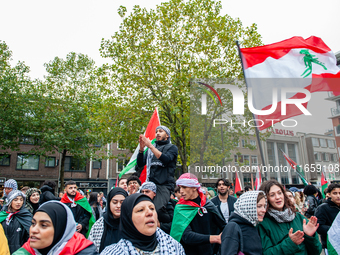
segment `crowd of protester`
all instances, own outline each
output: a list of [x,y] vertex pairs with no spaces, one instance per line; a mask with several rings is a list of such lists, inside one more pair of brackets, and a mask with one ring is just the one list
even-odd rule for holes
[[[202,187],[194,174],[183,174],[176,182],[176,187],[169,198],[168,203],[157,210],[154,204],[154,199],[158,194],[157,185],[149,181],[142,183],[136,175],[120,179],[117,186],[111,189],[107,196],[96,192],[90,192],[87,200],[80,192],[74,181],[65,182],[65,191],[55,196],[55,182],[45,181],[41,188],[29,187],[19,190],[16,181],[12,179],[5,181],[2,210],[0,214],[0,223],[1,254],[151,254],[219,254],[223,255],[242,254],[321,254],[322,249],[328,254],[332,254],[327,248],[327,234],[340,211],[340,184],[330,184],[325,192],[325,198],[321,197],[316,187],[312,185],[305,186],[303,190],[295,188],[287,189],[274,179],[263,183],[259,190],[247,189],[230,196],[233,185],[226,179],[218,179],[214,189]],[[340,235],[340,229],[333,227],[333,231]]]
[[306,185],[302,191],[294,187],[287,189],[275,180],[265,181],[255,192],[250,185],[235,194],[228,179],[218,179],[214,187],[202,187],[195,175],[188,173],[183,174],[175,181],[174,174],[178,153],[177,147],[171,143],[170,129],[160,125],[156,130],[156,140],[154,144],[142,134],[139,138],[139,153],[137,157],[137,168],[141,169],[146,166],[149,179],[143,183],[137,175],[120,178],[116,187],[112,187],[107,196],[102,192],[90,192],[79,189],[74,181],[68,181],[64,184],[65,188],[55,195],[56,183],[52,181],[45,181],[41,187],[22,187],[20,191],[16,181],[11,179],[4,182],[4,193],[0,201],[0,254],[31,255],[77,254],[82,255],[94,254],[155,255],[165,254],[170,255],[180,254],[195,255],[262,255],[316,255],[321,253],[323,248],[326,255],[339,254],[335,252],[340,250],[340,184],[334,183],[330,184],[322,197],[321,192],[313,185]]

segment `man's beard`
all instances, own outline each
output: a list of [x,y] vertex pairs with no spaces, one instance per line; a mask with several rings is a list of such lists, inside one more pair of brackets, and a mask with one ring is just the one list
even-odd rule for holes
[[76,195],[77,194],[73,195],[72,195],[68,193],[67,193],[67,197],[68,196],[72,199],[74,199]]
[[223,193],[220,191],[217,192],[222,196],[223,196],[227,195],[229,191],[227,189],[227,191]]

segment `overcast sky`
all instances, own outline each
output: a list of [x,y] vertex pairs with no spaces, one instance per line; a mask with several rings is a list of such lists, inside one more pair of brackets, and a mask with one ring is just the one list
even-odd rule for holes
[[[19,60],[24,61],[31,69],[31,78],[43,78],[45,71],[43,64],[50,61],[56,56],[64,58],[71,51],[86,54],[100,65],[108,60],[101,59],[99,52],[100,43],[102,38],[107,39],[117,31],[121,20],[117,12],[119,5],[125,5],[130,12],[135,4],[148,8],[154,8],[163,1],[151,0],[141,1],[131,0],[125,1],[89,0],[29,1],[25,0],[9,1],[1,0],[0,29],[0,40],[5,41],[13,53],[13,64]],[[306,38],[312,35],[322,38],[334,53],[340,51],[340,35],[339,31],[340,23],[339,15],[340,1],[336,0],[319,1],[313,0],[287,0],[283,1],[261,0],[222,0],[222,14],[227,14],[234,18],[239,17],[245,27],[256,23],[264,44],[274,43],[295,36],[301,36]],[[328,129],[332,128],[331,121],[326,118],[330,116],[330,108],[336,105],[322,99],[327,93],[314,93],[309,103],[309,110],[312,114],[312,117],[301,119],[295,117],[299,124],[298,131],[322,133]]]

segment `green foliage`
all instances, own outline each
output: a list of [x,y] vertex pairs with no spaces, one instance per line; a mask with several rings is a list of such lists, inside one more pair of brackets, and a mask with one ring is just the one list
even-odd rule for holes
[[32,93],[30,89],[32,85],[30,78],[28,76],[29,68],[22,62],[18,62],[13,68],[10,64],[12,53],[5,42],[0,41],[0,124],[0,148],[4,150],[10,149],[14,150],[18,150],[19,142],[18,138],[27,133],[30,128],[28,120],[30,112],[28,110],[31,103]]
[[[107,67],[111,74],[112,87],[111,96],[107,101],[106,105],[119,105],[126,110],[122,115],[118,115],[115,107],[110,115],[118,117],[114,121],[112,132],[117,132],[123,140],[132,141],[133,136],[136,145],[141,126],[148,121],[154,108],[158,105],[162,125],[168,125],[172,133],[172,141],[179,149],[179,157],[183,172],[186,172],[190,161],[189,154],[190,148],[189,137],[190,133],[190,102],[189,98],[190,86],[190,78],[242,78],[240,62],[234,40],[239,40],[243,47],[248,47],[261,44],[260,36],[257,32],[256,24],[244,29],[240,20],[235,20],[227,15],[221,16],[220,12],[222,7],[220,2],[209,0],[171,0],[149,10],[135,6],[129,16],[125,16],[126,10],[123,6],[117,11],[123,19],[119,29],[110,39],[103,40],[101,46],[101,56],[112,59],[112,64]],[[122,121],[132,128],[121,129],[119,125]],[[211,155],[215,153],[211,148],[206,148]],[[125,119],[127,114],[132,114],[130,119]],[[135,120],[137,115],[140,120]]]

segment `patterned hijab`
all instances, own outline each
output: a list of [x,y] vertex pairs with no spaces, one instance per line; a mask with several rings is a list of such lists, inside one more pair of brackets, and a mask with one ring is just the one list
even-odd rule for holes
[[30,212],[31,214],[35,213],[33,212],[38,209],[39,205],[39,203],[35,204],[32,204],[31,200],[30,202],[30,197],[31,197],[33,193],[38,192],[40,196],[41,194],[41,193],[40,189],[35,188],[31,188],[27,190],[26,195],[26,207]]
[[[234,205],[234,213],[249,221],[249,222],[255,226],[258,224],[257,207],[257,198],[260,192],[261,193],[266,194],[262,191],[248,191],[239,197]],[[267,206],[267,200],[265,195],[266,203]]]

